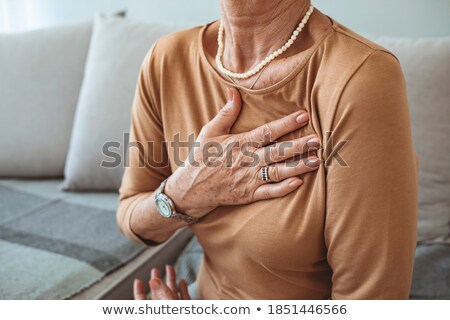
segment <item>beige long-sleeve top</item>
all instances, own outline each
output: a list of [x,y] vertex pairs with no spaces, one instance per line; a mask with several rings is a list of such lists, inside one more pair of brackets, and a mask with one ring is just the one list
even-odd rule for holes
[[[328,163],[315,172],[304,175],[304,184],[296,191],[282,198],[262,201],[246,205],[219,207],[191,227],[204,249],[204,257],[198,279],[201,297],[205,299],[383,299],[403,299],[409,297],[416,240],[417,188],[417,164],[412,142],[405,83],[400,64],[394,55],[385,49],[367,40],[330,18],[330,26],[309,50],[307,58],[284,79],[266,89],[252,90],[239,87],[244,107],[231,133],[244,132],[303,108],[309,112],[310,122],[306,127],[283,138],[287,140],[314,133],[321,137],[324,147],[318,156]],[[226,101],[226,87],[233,85],[214,69],[206,57],[201,38],[209,24],[173,34],[160,39],[150,51],[142,66],[132,113],[131,140],[142,143],[142,152],[149,157],[143,166],[139,166],[139,148],[131,148],[129,165],[124,174],[117,221],[124,234],[133,240],[140,241],[130,228],[130,218],[137,203],[146,197],[187,158],[188,148],[178,149],[175,141],[189,141],[189,134],[197,135],[202,127],[213,118]],[[159,147],[162,140],[167,142],[163,147],[151,148],[151,144]],[[157,161],[168,162],[168,166],[157,165]]]

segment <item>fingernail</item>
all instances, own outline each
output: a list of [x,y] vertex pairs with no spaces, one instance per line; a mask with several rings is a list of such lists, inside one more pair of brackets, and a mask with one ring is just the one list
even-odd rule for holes
[[232,102],[228,101],[223,108],[225,110],[231,109],[232,105],[233,106]]
[[312,138],[308,140],[306,144],[307,144],[308,147],[313,148],[319,148],[321,144],[320,143],[320,139],[317,137],[312,137]]
[[289,187],[294,188],[296,188],[301,185],[302,181],[298,179],[297,179],[295,180],[294,180],[289,183]]
[[306,164],[309,167],[313,167],[311,168],[317,167],[319,166],[321,162],[320,163],[320,159],[313,157],[315,158],[311,158],[307,159]]
[[227,88],[227,92],[228,100],[224,107],[222,108],[226,110],[227,110],[231,108],[232,108],[233,104],[233,100],[234,96],[232,90],[229,88]]
[[300,124],[305,123],[307,120],[308,122],[309,117],[308,113],[305,112],[303,113],[296,118],[296,122]]

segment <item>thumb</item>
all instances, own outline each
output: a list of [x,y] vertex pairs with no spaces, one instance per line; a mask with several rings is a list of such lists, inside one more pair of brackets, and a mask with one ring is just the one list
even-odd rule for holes
[[216,136],[225,134],[229,133],[232,127],[236,121],[241,109],[241,97],[239,91],[235,88],[227,88],[227,94],[228,100],[226,104],[219,112],[210,122],[207,126],[207,135],[212,136]]

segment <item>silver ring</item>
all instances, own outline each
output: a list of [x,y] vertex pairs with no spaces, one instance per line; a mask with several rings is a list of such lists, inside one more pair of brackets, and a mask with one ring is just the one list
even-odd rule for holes
[[260,175],[261,179],[265,182],[272,182],[269,177],[268,170],[269,172],[269,167],[267,166],[260,168]]

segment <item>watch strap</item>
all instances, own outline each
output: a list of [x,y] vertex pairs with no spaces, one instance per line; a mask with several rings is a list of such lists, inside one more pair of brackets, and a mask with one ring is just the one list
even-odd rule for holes
[[188,223],[188,224],[192,224],[197,222],[201,219],[194,217],[190,216],[186,214],[181,213],[176,211],[175,210],[172,214],[171,218],[172,218],[178,221],[182,221]]
[[197,223],[200,219],[196,217],[190,216],[186,214],[177,211],[173,202],[170,197],[167,196],[164,192],[165,187],[167,180],[168,179],[165,179],[156,191],[156,196],[162,194],[169,200],[170,200],[172,211],[170,218],[174,219],[177,221],[181,222],[185,222],[189,224]]

